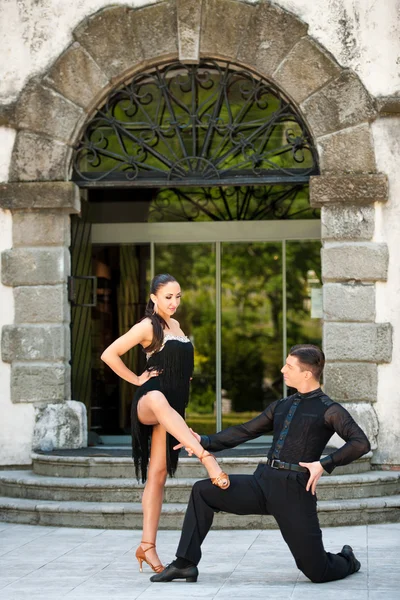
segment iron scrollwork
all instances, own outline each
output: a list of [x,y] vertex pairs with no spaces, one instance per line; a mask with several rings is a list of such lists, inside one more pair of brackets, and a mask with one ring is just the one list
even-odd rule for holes
[[301,184],[287,185],[247,186],[221,186],[193,188],[164,188],[155,192],[150,204],[148,218],[148,222],[160,222],[183,221],[187,222],[210,221],[280,220],[295,219],[312,219],[319,218],[319,210],[310,207],[308,199],[308,186]]
[[317,155],[308,130],[299,113],[282,93],[269,82],[249,71],[221,61],[203,60],[198,66],[177,63],[156,67],[149,72],[136,74],[130,81],[112,92],[103,106],[87,125],[82,138],[74,152],[73,179],[81,185],[103,185],[109,182],[121,182],[126,184],[160,186],[204,184],[212,185],[256,183],[260,181],[296,181],[305,183],[310,175],[318,173]]

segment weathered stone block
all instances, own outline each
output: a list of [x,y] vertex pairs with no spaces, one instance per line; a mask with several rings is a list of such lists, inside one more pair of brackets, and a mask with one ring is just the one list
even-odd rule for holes
[[[243,40],[239,48],[238,59],[258,69],[266,76],[272,76],[277,67],[300,38],[307,34],[308,25],[284,10],[268,2],[261,2],[252,11],[252,16],[250,22],[244,21],[244,29],[240,32]],[[214,25],[217,36],[221,34],[221,28],[218,19]],[[224,29],[227,15],[223,15]]]
[[53,181],[51,182],[40,182],[8,183],[0,184],[0,207],[14,211],[28,209],[54,209],[61,210],[67,213],[80,213],[80,199],[78,186],[71,182]]
[[44,444],[49,444],[55,448],[79,448],[87,446],[87,423],[86,408],[83,403],[74,401],[66,401],[66,402],[55,404],[49,404],[44,407],[36,407],[36,420],[33,438],[33,449],[39,448]]
[[69,321],[69,306],[66,285],[56,285],[50,286],[44,285],[42,286],[24,286],[14,288],[15,319],[15,323],[59,323]]
[[13,217],[13,247],[24,246],[44,246],[59,245],[70,246],[70,222],[68,214],[51,211],[41,212],[36,210],[34,211],[17,211]]
[[101,95],[104,88],[109,85],[109,81],[107,77],[89,54],[75,41],[57,60],[51,68],[46,77],[45,82],[50,85],[66,98],[85,109],[90,109]]
[[77,106],[67,100],[62,96],[51,89],[46,87],[35,81],[31,81],[23,90],[18,100],[16,108],[16,118],[18,129],[26,129],[33,132],[45,134],[58,139],[67,143],[72,140],[75,129],[79,126],[80,122],[83,117],[83,111]]
[[19,361],[55,361],[68,360],[70,355],[69,342],[69,327],[66,325],[5,325],[2,330],[2,358],[4,362]]
[[376,171],[374,148],[370,128],[368,122],[363,124],[340,131],[317,139],[317,146],[319,153],[321,171],[324,173],[329,172],[335,172],[372,173]]
[[324,346],[327,361],[344,362],[360,362],[383,363],[390,362],[392,351],[392,329],[390,323],[342,323],[324,322]]
[[19,131],[17,135],[12,157],[10,171],[10,181],[58,181],[66,180],[67,176],[69,161],[72,149],[66,145],[64,143],[29,132]]
[[67,248],[61,247],[47,248],[15,248],[2,252],[2,280],[3,284],[11,286],[38,285],[65,283],[70,272],[70,256]]
[[324,370],[324,390],[331,398],[340,402],[355,401],[375,402],[377,399],[377,372],[378,368],[376,364],[370,363],[327,363]]
[[346,203],[350,204],[365,205],[372,204],[376,202],[386,202],[388,199],[388,179],[385,174],[379,173],[378,174],[362,175],[334,175],[316,176],[310,178],[310,202],[311,206],[316,207]]
[[98,12],[78,26],[74,31],[73,35],[95,60],[101,70],[108,78],[119,77],[125,72],[133,68],[142,61],[144,57],[140,42],[142,36],[131,17],[132,9],[124,6],[115,6]]
[[372,451],[377,448],[377,438],[379,430],[379,422],[374,407],[367,403],[346,403],[345,407],[364,432],[370,442]]
[[324,318],[327,321],[351,321],[360,322],[375,321],[375,286],[372,284],[362,285],[350,284],[326,283],[323,287],[323,296]]
[[348,206],[344,205],[340,206],[326,206],[321,209],[321,235],[323,240],[343,240],[354,241],[371,240],[374,234],[375,226],[375,210],[374,206]]
[[178,36],[179,60],[182,62],[199,63],[201,14],[202,4],[202,0],[177,0],[176,4],[177,8]]
[[305,37],[300,40],[292,49],[273,75],[274,79],[281,87],[287,93],[299,104],[327,82],[331,79],[339,76],[341,69],[339,65],[311,38]]
[[324,282],[335,281],[346,281],[350,280],[359,281],[385,281],[387,278],[388,262],[388,249],[386,244],[382,243],[363,242],[357,243],[339,243],[327,242],[322,249],[322,274]]
[[373,119],[376,113],[372,100],[357,75],[350,71],[344,71],[338,78],[329,82],[322,88],[301,104],[301,108],[310,126],[314,136],[318,137]]
[[141,46],[146,60],[155,58],[168,56],[178,58],[178,30],[176,2],[164,2],[139,9],[131,12],[130,19],[132,24],[131,28],[138,32]]
[[201,29],[200,40],[200,55],[205,56],[236,57],[239,47],[249,25],[249,20],[251,16],[255,11],[254,6],[233,0],[203,0]]
[[25,363],[13,363],[11,371],[11,398],[14,403],[25,402],[54,402],[63,401],[70,398],[70,368],[68,364],[64,363],[33,364]]

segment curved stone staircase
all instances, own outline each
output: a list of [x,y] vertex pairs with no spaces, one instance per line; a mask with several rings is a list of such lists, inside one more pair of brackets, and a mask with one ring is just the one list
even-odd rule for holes
[[[92,456],[74,456],[34,454],[32,470],[0,470],[0,521],[57,526],[140,529],[142,525],[142,515],[140,501],[143,485],[137,483],[133,475],[132,460],[128,457]],[[400,522],[400,472],[370,470],[370,454],[346,467],[336,469],[333,475],[322,477],[317,488],[319,517],[322,526],[356,525],[369,523]],[[205,470],[197,460],[192,458],[181,458],[176,478],[167,480],[160,529],[180,529],[192,485],[198,479],[206,476]],[[261,529],[276,528],[276,523],[272,517],[255,515],[241,516],[220,513],[215,516],[214,529]],[[253,473],[261,457],[226,457],[218,460],[227,473]]]

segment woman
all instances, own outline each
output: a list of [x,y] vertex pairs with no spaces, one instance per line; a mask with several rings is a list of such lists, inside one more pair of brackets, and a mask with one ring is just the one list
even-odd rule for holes
[[[190,381],[193,369],[193,346],[180,328],[178,321],[173,318],[181,299],[181,289],[176,279],[167,273],[155,276],[151,283],[150,296],[143,319],[110,345],[100,357],[120,377],[139,387],[133,399],[131,416],[132,424],[133,453],[137,477],[141,473],[142,481],[146,483],[142,499],[143,513],[143,534],[142,541],[136,552],[140,570],[144,560],[156,573],[164,570],[156,551],[156,536],[161,512],[164,488],[167,473],[172,477],[176,470],[179,451],[173,449],[177,439],[203,462],[213,483],[223,489],[227,489],[230,483],[228,475],[221,470],[214,456],[203,449],[184,421],[184,412],[188,401]],[[137,344],[141,344],[147,355],[147,370],[139,376],[126,367],[120,357]],[[151,446],[149,462],[149,442],[151,438]]]

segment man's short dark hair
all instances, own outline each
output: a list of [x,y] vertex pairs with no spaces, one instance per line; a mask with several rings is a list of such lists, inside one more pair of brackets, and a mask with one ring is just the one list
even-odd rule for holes
[[318,381],[320,380],[325,364],[325,356],[322,350],[318,346],[311,344],[297,344],[292,347],[289,352],[289,356],[295,356],[298,360],[303,370],[308,370],[312,372],[314,378]]

